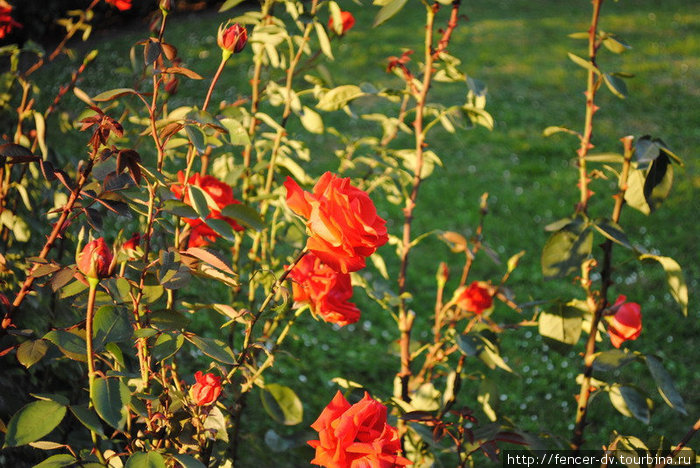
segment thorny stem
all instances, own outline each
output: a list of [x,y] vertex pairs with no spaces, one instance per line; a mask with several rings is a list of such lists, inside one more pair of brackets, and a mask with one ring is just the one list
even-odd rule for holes
[[[83,187],[86,183],[91,172],[96,156],[96,150],[90,157],[84,170],[82,170],[76,187],[71,193],[60,215],[47,239],[47,240],[38,256],[41,260],[46,259],[56,240],[66,226],[66,222],[75,204],[79,197]],[[2,329],[3,331],[12,325],[12,315],[22,303],[32,286],[35,278],[32,274],[38,265],[38,264],[30,270],[10,309],[6,313],[2,322]]]
[[586,157],[590,148],[594,147],[591,143],[593,128],[593,117],[598,108],[594,102],[595,96],[598,86],[596,60],[596,56],[599,45],[597,38],[597,30],[600,11],[603,0],[593,0],[593,10],[590,28],[589,27],[588,50],[589,60],[591,64],[591,68],[587,71],[586,108],[584,131],[581,140],[581,145],[578,151],[579,183],[580,191],[580,200],[576,208],[577,213],[586,213],[588,201],[590,197],[588,186],[589,181],[586,164]]
[[[603,245],[604,256],[601,274],[601,290],[599,299],[596,303],[589,289],[587,289],[588,301],[589,306],[593,306],[594,310],[588,338],[586,344],[584,358],[584,372],[579,395],[574,432],[572,443],[572,449],[579,451],[584,441],[583,435],[586,424],[586,419],[591,390],[591,382],[595,349],[595,340],[598,327],[603,315],[609,304],[607,298],[608,289],[611,283],[612,263],[612,241],[608,239]],[[622,139],[624,146],[624,158],[620,181],[620,189],[616,197],[611,220],[615,223],[619,222],[624,199],[632,156],[634,151],[632,145],[633,137],[626,137]],[[585,285],[586,289],[590,280],[584,275]]]
[[401,366],[399,376],[401,384],[401,400],[410,402],[409,391],[409,381],[411,374],[411,364],[410,337],[414,315],[407,311],[404,295],[406,291],[406,280],[408,263],[411,246],[411,228],[413,217],[413,212],[422,180],[421,176],[425,143],[425,136],[423,119],[425,107],[433,73],[433,32],[434,20],[439,4],[427,8],[424,47],[425,60],[423,81],[420,91],[417,97],[416,116],[413,124],[415,133],[416,149],[415,169],[411,192],[403,211],[404,217],[401,257],[401,263],[398,281],[400,303],[399,304],[399,319]]
[[[672,459],[677,456],[680,452],[694,436],[700,429],[700,417],[679,443],[680,444],[676,445],[671,454]],[[667,465],[665,457],[663,461],[655,465],[655,468],[665,468]]]

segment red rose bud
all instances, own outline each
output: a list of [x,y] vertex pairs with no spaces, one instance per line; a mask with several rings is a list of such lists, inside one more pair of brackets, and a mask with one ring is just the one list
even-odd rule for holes
[[218,31],[217,40],[218,44],[224,52],[229,54],[241,52],[247,43],[248,37],[246,28],[237,23],[235,23],[230,26],[224,27],[225,25],[220,26]]
[[221,384],[221,378],[211,373],[203,374],[200,370],[195,373],[196,383],[190,388],[189,395],[193,402],[198,406],[205,406],[214,403],[220,395],[222,389]]
[[[341,35],[345,34],[349,30],[354,26],[355,22],[355,18],[350,12],[346,11],[341,11],[341,15],[342,29],[339,33]],[[334,31],[334,23],[332,15],[328,23],[328,28]]]
[[492,307],[493,299],[490,288],[487,283],[479,282],[473,282],[458,295],[457,302],[458,307],[470,312],[480,315],[486,310]]
[[625,341],[630,340],[636,340],[641,333],[642,328],[641,313],[641,308],[639,304],[635,303],[625,303],[626,296],[620,295],[613,306],[613,310],[617,309],[616,313],[609,319],[608,331],[612,345],[617,348]]
[[315,449],[315,456],[311,463],[329,468],[363,467],[394,468],[412,464],[409,460],[401,456],[401,442],[396,429],[387,424],[387,407],[375,400],[367,393],[361,401],[351,406],[339,390],[311,427],[319,433],[319,440],[312,440],[307,443]]
[[104,238],[100,237],[86,245],[78,256],[78,261],[77,265],[79,270],[88,278],[103,278],[109,276],[110,267],[113,259],[113,254],[106,244]]

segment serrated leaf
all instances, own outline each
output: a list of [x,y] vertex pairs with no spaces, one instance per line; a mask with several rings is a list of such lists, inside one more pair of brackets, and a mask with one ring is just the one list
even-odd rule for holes
[[99,419],[96,413],[86,405],[71,405],[70,409],[73,414],[78,420],[81,423],[90,430],[103,437],[106,437]]
[[578,341],[582,331],[582,318],[581,311],[575,308],[559,303],[540,314],[538,324],[540,335],[550,340],[569,346],[575,345]]
[[42,339],[38,339],[36,340],[29,340],[22,343],[18,348],[16,354],[18,361],[27,368],[31,367],[43,357],[48,349],[48,345],[46,341]]
[[273,384],[266,384],[261,393],[261,400],[266,411],[274,420],[281,424],[288,425],[295,425],[301,423],[303,419],[303,407],[301,401],[296,394],[291,388],[282,385],[271,383]]
[[593,368],[599,371],[608,371],[615,370],[637,359],[637,355],[626,350],[616,349],[612,349],[607,351],[599,352],[594,355]]
[[71,332],[62,330],[54,330],[47,333],[43,338],[51,342],[59,348],[62,353],[71,359],[86,362],[86,347],[85,340],[83,337]]
[[650,409],[646,399],[635,387],[616,385],[610,386],[609,393],[609,398],[614,407],[622,414],[628,417],[633,417],[646,424],[650,423]]
[[603,74],[604,81],[606,85],[611,92],[618,97],[622,99],[626,98],[628,93],[626,84],[624,80],[616,76],[606,73]]
[[591,62],[580,57],[572,53],[567,52],[569,59],[578,65],[584,68],[597,74],[600,74],[600,72]]
[[127,461],[124,468],[166,468],[165,461],[160,453],[152,451],[150,452],[137,452],[132,454]]
[[685,408],[684,402],[680,394],[677,390],[671,376],[664,367],[660,360],[653,356],[648,355],[646,358],[646,362],[652,376],[657,386],[658,391],[667,405],[684,415],[688,414]]
[[220,340],[211,338],[205,338],[194,335],[192,335],[185,337],[206,355],[217,361],[227,364],[232,365],[236,364],[236,360],[232,350],[227,344]]
[[664,269],[669,287],[672,295],[674,299],[681,307],[682,312],[684,316],[688,316],[688,290],[681,267],[673,258],[648,254],[644,254],[639,257],[640,260],[652,259],[659,262]]
[[398,13],[404,6],[408,0],[391,0],[383,6],[377,14],[372,27],[376,27],[382,24]]
[[362,96],[365,94],[358,85],[342,85],[326,92],[321,98],[316,106],[319,110],[330,111],[337,110],[342,108],[348,104],[352,100]]
[[52,400],[41,400],[27,404],[12,416],[7,426],[4,447],[14,447],[24,445],[38,440],[48,434],[59,425],[66,413],[66,407]]
[[562,229],[552,234],[546,243],[542,253],[541,261],[542,269],[545,279],[549,279],[566,276],[579,270],[581,263],[591,254],[593,243],[593,233],[584,222],[579,221],[570,223]]
[[180,334],[161,333],[156,340],[152,349],[153,356],[157,361],[161,362],[175,354],[184,343],[184,336]]
[[125,95],[132,94],[139,94],[136,90],[129,88],[118,88],[106,91],[105,91],[92,98],[93,101],[108,101]]
[[597,219],[594,224],[594,228],[605,237],[632,251],[633,248],[628,239],[621,226],[611,220],[605,219]]
[[111,426],[119,430],[123,429],[125,423],[128,416],[128,410],[127,406],[130,399],[130,389],[118,378],[95,378],[91,393],[91,400],[94,407],[100,417]]
[[231,204],[223,208],[221,215],[232,218],[241,224],[253,230],[259,231],[265,228],[263,221],[258,212],[253,207],[241,203],[237,204]]

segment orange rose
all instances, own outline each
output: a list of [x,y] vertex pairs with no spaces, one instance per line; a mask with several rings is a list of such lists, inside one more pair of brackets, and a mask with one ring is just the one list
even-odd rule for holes
[[104,238],[100,237],[87,244],[78,256],[77,267],[87,278],[103,278],[109,276],[110,267],[113,260],[113,256],[112,252],[106,245]]
[[490,289],[486,283],[476,282],[477,281],[471,283],[468,287],[463,290],[457,299],[457,306],[465,310],[477,314],[481,314],[486,310],[492,307],[493,299]]
[[631,340],[636,340],[641,333],[642,329],[641,314],[641,308],[639,304],[635,303],[625,303],[626,296],[620,294],[612,308],[617,308],[617,312],[613,315],[609,321],[608,330],[611,342],[615,348],[619,348],[624,341]]
[[219,396],[222,390],[221,383],[221,378],[211,373],[203,374],[200,370],[195,373],[196,382],[190,389],[190,397],[197,406],[205,406],[214,403]]
[[308,252],[299,262],[290,273],[289,277],[293,280],[293,297],[295,301],[309,303],[313,313],[319,315],[324,321],[337,324],[341,326],[357,322],[360,317],[360,312],[354,303],[348,302],[353,293],[350,275],[337,272],[324,263],[312,253]]
[[319,432],[319,440],[312,440],[307,443],[316,449],[315,457],[310,463],[330,468],[368,467],[389,468],[410,465],[410,461],[400,455],[401,445],[397,430],[387,424],[387,408],[366,393],[363,399],[354,405],[350,405],[339,390],[335,396],[311,427]]
[[[199,187],[210,196],[216,204],[218,209],[211,209],[207,219],[220,219],[226,222],[235,230],[240,231],[244,229],[232,218],[221,215],[221,209],[231,204],[241,203],[233,197],[233,192],[231,187],[212,176],[207,175],[203,176],[197,173],[189,177],[188,183]],[[216,240],[219,235],[202,220],[198,218],[195,219],[183,218],[184,221],[192,227],[189,239],[189,247],[200,247]],[[183,198],[184,178],[183,171],[177,173],[179,184],[175,184],[170,188],[177,198]],[[184,193],[184,204],[193,205],[188,191]]]
[[[341,35],[344,34],[354,26],[355,22],[355,18],[350,12],[346,11],[341,11],[342,30]],[[334,24],[333,17],[330,17],[328,24],[328,28],[334,31]]]
[[306,247],[325,263],[335,270],[344,273],[356,271],[365,267],[365,258],[374,253],[377,248],[385,244],[388,238],[384,220],[377,214],[375,206],[367,193],[351,185],[349,178],[340,178],[327,171],[317,182],[312,193],[303,191],[295,181],[289,177],[284,184],[287,190],[286,203],[292,211],[306,219],[306,225],[309,236]]

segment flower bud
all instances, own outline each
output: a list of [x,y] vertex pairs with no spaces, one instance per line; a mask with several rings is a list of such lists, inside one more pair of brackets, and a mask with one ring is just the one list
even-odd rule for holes
[[77,265],[79,270],[88,278],[103,278],[108,276],[113,258],[113,254],[106,244],[103,237],[101,237],[87,244],[79,255]]
[[194,403],[198,406],[206,406],[214,403],[219,396],[222,390],[220,377],[210,373],[205,374],[198,370],[195,374],[196,383],[190,388],[189,394]]
[[217,38],[217,42],[218,44],[224,52],[228,52],[229,54],[241,52],[244,48],[248,39],[247,31],[245,27],[237,23],[227,26],[228,23],[219,27]]
[[328,24],[329,29],[334,30],[341,35],[343,35],[354,26],[355,22],[355,18],[350,12],[346,11],[341,11],[340,18],[341,16],[341,27],[339,33],[336,29],[334,25],[333,17],[330,18]]

